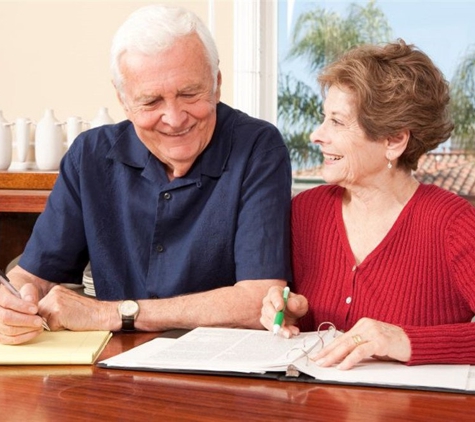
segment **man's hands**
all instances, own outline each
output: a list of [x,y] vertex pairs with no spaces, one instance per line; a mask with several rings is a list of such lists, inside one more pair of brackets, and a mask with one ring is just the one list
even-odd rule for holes
[[40,290],[31,282],[23,285],[19,291],[22,297],[18,298],[12,294],[4,287],[0,287],[0,344],[19,344],[24,343],[34,338],[43,332],[42,323],[42,317],[46,320],[52,331],[65,329],[77,331],[98,330],[113,330],[120,329],[120,321],[117,311],[117,302],[104,302],[91,298],[83,296],[74,291],[59,285],[54,286],[43,298],[39,300]]
[[35,285],[31,284],[26,284],[19,290],[21,297],[20,299],[7,290],[4,286],[0,287],[0,343],[7,344],[18,344],[26,342],[34,338],[43,331],[42,322],[42,317],[37,315],[38,311],[38,302],[39,292]]
[[119,322],[117,307],[117,302],[109,302],[99,301],[94,298],[83,296],[72,290],[57,284],[39,303],[39,311],[42,316],[46,318],[51,330],[59,330],[66,329],[74,331],[103,330],[113,330],[121,328],[112,325]]

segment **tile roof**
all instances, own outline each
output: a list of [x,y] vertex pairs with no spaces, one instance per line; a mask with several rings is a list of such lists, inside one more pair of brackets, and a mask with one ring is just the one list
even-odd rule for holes
[[420,158],[418,168],[414,175],[421,183],[433,184],[453,192],[461,196],[475,199],[475,152],[457,151],[450,151],[448,152],[433,152],[424,155]]
[[[475,151],[452,151],[435,152],[431,152],[424,155],[420,158],[417,171],[413,172],[416,179],[422,183],[433,184],[453,192],[467,199],[475,205]],[[299,182],[304,186],[300,190],[306,187],[302,183],[312,183],[317,184],[324,183],[321,177],[321,167],[316,167],[311,169],[301,170],[294,172],[294,182]]]

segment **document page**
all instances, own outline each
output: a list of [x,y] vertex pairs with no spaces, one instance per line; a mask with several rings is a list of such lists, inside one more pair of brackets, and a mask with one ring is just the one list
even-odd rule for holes
[[[138,367],[154,369],[169,369],[258,373],[269,371],[285,371],[291,362],[309,351],[320,341],[315,332],[304,333],[290,339],[262,330],[228,329],[224,328],[198,328],[165,345],[162,341],[155,345],[153,341],[141,346],[140,354],[134,357],[129,354],[129,361],[130,367]],[[100,363],[111,364],[111,360]],[[112,360],[113,365],[118,360]]]
[[467,386],[466,390],[471,391],[475,391],[475,368],[474,366],[470,366],[469,375],[467,381]]
[[99,362],[99,366],[106,366],[122,368],[133,368],[142,367],[143,363],[139,364],[139,363],[147,360],[151,354],[154,354],[176,342],[176,339],[163,337],[159,337],[135,347],[127,351],[107,359]]
[[363,361],[358,365],[350,370],[340,370],[335,367],[323,368],[319,367],[312,362],[308,363],[305,359],[301,359],[294,364],[300,371],[312,376],[319,380],[336,382],[348,384],[355,384],[359,383],[373,385],[399,386],[452,389],[461,390],[467,390],[467,380],[469,376],[470,369],[470,365],[428,365],[408,366],[399,362],[390,362],[377,360],[371,358]]

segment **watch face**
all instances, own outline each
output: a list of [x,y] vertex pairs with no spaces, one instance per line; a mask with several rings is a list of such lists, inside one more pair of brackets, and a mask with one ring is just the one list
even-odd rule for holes
[[131,301],[127,300],[123,302],[122,303],[120,307],[120,311],[123,316],[132,316],[136,314],[138,312],[139,308],[138,304],[135,301]]

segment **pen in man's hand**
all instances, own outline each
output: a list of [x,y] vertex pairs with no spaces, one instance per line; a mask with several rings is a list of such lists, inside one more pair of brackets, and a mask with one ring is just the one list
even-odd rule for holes
[[284,305],[283,309],[278,312],[277,313],[274,320],[273,330],[273,334],[276,335],[279,331],[282,325],[284,318],[284,314],[286,307],[290,289],[289,287],[285,287],[283,290],[283,295]]
[[[15,288],[11,283],[9,279],[6,275],[1,269],[0,272],[0,280],[1,284],[5,286],[12,294],[19,298],[21,298],[21,294]],[[43,321],[42,325],[45,330],[50,331],[50,329],[47,323],[43,317]]]

